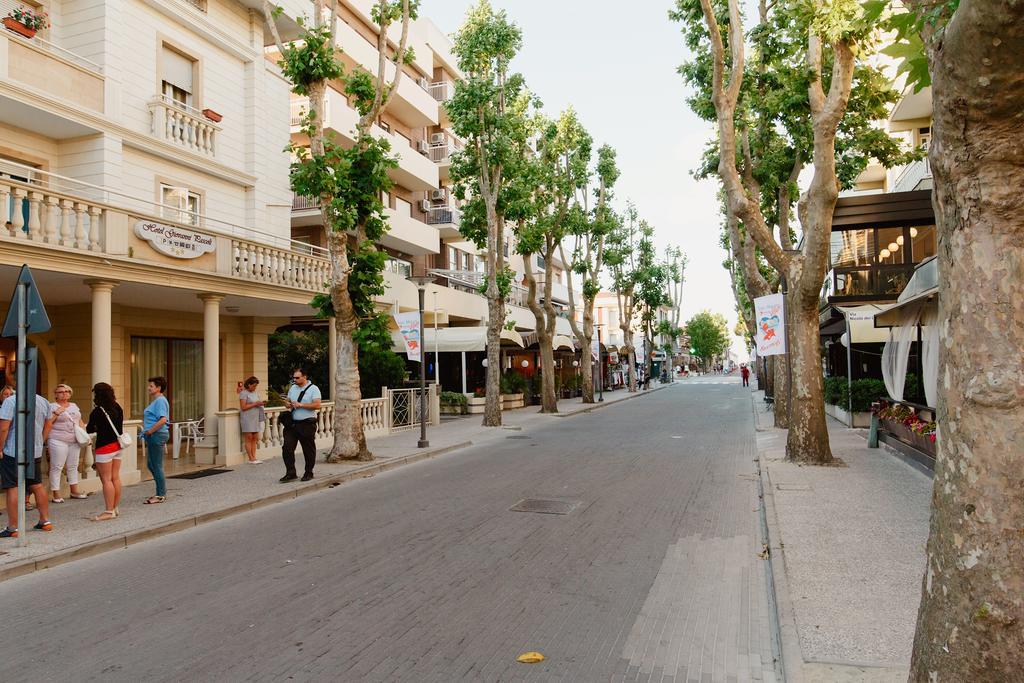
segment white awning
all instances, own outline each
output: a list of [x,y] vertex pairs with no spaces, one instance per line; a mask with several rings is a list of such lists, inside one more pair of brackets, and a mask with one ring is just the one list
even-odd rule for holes
[[888,330],[875,328],[875,316],[888,310],[893,305],[875,305],[870,304],[858,306],[836,306],[848,319],[853,343],[883,343],[889,340]]
[[575,347],[572,341],[568,336],[562,335],[555,335],[552,342],[552,346],[553,350],[564,349],[570,351],[574,351]]
[[[424,330],[423,349],[426,353],[441,352],[464,352],[485,351],[486,345],[487,329],[483,327],[456,327],[438,328],[437,333],[437,339],[435,345],[434,330],[430,326]],[[502,329],[501,334],[502,346],[525,348],[521,334],[513,330]],[[405,353],[405,343],[398,331],[391,332],[395,353]]]

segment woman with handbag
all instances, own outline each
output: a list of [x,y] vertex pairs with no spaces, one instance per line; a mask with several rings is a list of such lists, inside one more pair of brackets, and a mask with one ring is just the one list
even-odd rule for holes
[[256,458],[257,441],[264,428],[264,424],[266,420],[264,410],[265,402],[261,400],[256,390],[260,382],[255,376],[251,376],[244,381],[244,389],[238,393],[240,408],[239,422],[244,442],[244,447],[247,457],[247,462],[251,464],[262,464],[261,460]]
[[156,489],[155,495],[145,499],[144,504],[159,504],[166,500],[166,480],[164,474],[164,463],[165,447],[169,438],[169,403],[165,395],[167,382],[164,377],[158,376],[147,379],[147,388],[151,401],[144,411],[143,420],[143,436],[146,446],[146,457],[147,467],[153,476]]
[[85,432],[80,409],[76,404],[70,401],[73,389],[64,383],[56,385],[54,402],[50,404],[50,417],[47,421],[50,428],[46,444],[50,461],[49,473],[51,494],[51,502],[59,504],[65,502],[60,495],[61,472],[66,467],[71,499],[86,499],[86,495],[79,492],[79,477],[78,468],[80,452],[83,444],[89,442],[89,436]]
[[92,387],[95,407],[91,412],[86,428],[87,432],[96,434],[95,451],[95,467],[100,476],[106,508],[103,513],[91,518],[92,521],[108,521],[117,518],[122,488],[119,475],[122,449],[131,443],[131,437],[123,433],[123,410],[117,402],[112,385],[101,382]]

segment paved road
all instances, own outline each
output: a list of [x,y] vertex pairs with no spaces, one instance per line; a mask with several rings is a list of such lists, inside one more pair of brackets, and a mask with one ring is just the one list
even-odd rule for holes
[[[749,395],[735,380],[722,384],[687,383],[590,414],[551,421],[550,426],[449,455],[275,506],[0,584],[0,605],[7,644],[0,655],[0,680],[219,680],[468,680],[691,681],[774,680],[758,528],[754,438]],[[525,497],[579,501],[568,515],[513,512],[508,509]],[[516,656],[529,649],[543,652],[548,660],[532,665],[515,663]]]

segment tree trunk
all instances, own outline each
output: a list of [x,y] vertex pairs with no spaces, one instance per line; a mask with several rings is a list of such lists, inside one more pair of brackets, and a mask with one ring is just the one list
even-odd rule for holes
[[[549,240],[549,249],[543,254],[545,262],[544,305],[538,301],[536,279],[530,266],[526,267],[524,271],[528,289],[527,298],[528,306],[534,315],[541,360],[541,413],[558,413],[557,403],[558,399],[555,389],[553,341],[557,315],[551,302],[553,262]],[[534,253],[523,253],[524,264],[532,264],[534,260]]]
[[771,380],[774,399],[773,406],[774,424],[776,428],[789,429],[789,363],[786,355],[776,355],[770,357],[772,361],[772,375]]
[[542,344],[540,348],[542,389],[541,396],[542,400],[541,413],[558,413],[557,396],[555,389],[555,368],[553,351],[550,339],[547,344]]
[[583,327],[584,339],[581,340],[583,347],[581,354],[582,401],[584,404],[595,403],[594,391],[595,392],[593,375],[594,361],[591,349],[594,335],[593,306],[592,302],[585,302]]
[[[487,348],[487,361],[485,389],[486,393],[485,408],[482,426],[501,426],[502,422],[500,388],[501,358],[501,344],[500,335],[504,321],[504,306],[499,297],[492,297],[488,296]],[[495,282],[494,287],[498,288]]]
[[789,352],[792,365],[791,416],[787,437],[787,460],[811,464],[826,465],[834,462],[830,449],[823,398],[823,381],[821,365],[817,301],[805,300],[799,303],[794,296],[787,310],[787,322],[791,321]]
[[938,226],[940,359],[939,364],[937,448],[927,561],[910,675],[912,681],[1019,681],[1024,667],[1024,469],[1021,456],[1024,440],[1024,379],[1020,354],[1024,346],[1024,294],[1020,285],[1024,267],[1024,143],[1019,132],[1024,93],[1019,60],[1024,51],[1024,6],[1020,2],[963,0],[944,32],[931,43],[929,53],[933,83],[933,139],[929,153],[935,182],[934,201]]

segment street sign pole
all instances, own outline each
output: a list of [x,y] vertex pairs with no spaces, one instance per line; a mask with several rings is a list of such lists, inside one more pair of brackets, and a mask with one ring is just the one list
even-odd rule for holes
[[26,501],[26,436],[28,399],[27,392],[27,329],[28,325],[27,306],[27,283],[18,281],[16,292],[18,319],[17,357],[16,370],[16,416],[15,449],[18,477],[18,501],[17,546],[21,547],[27,544],[26,513],[25,509]]

